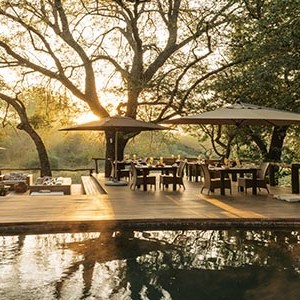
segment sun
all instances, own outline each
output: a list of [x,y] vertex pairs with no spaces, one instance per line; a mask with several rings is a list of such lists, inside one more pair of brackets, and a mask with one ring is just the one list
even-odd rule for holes
[[88,123],[86,122],[94,121],[99,119],[100,118],[96,116],[96,115],[91,112],[87,112],[83,113],[77,117],[77,118],[73,121],[77,124]]

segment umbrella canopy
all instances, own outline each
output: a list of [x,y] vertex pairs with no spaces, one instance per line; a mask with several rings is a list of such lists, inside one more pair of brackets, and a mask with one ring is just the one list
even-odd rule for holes
[[[72,126],[61,129],[59,130],[64,131],[71,131],[92,130],[101,131],[110,130],[115,132],[115,162],[117,162],[117,156],[118,150],[117,146],[118,134],[119,131],[126,132],[135,132],[157,130],[165,130],[169,128],[163,126],[148,122],[146,122],[123,116],[113,116],[98,120]],[[117,181],[117,163],[114,163],[115,169],[114,176],[112,184],[106,183],[108,185],[125,185],[126,183]]]
[[164,121],[163,123],[168,124],[201,124],[224,125],[233,125],[240,126],[255,125],[282,126],[294,124],[300,124],[300,114],[290,112],[281,110],[239,102],[231,105],[225,106],[216,110],[194,115],[181,117],[176,119],[172,119]]
[[161,130],[170,129],[163,126],[148,122],[146,122],[123,116],[113,116],[98,120],[89,122],[68,127],[59,130],[62,130],[90,130],[103,131],[107,130],[118,131],[123,131],[132,132],[138,131]]

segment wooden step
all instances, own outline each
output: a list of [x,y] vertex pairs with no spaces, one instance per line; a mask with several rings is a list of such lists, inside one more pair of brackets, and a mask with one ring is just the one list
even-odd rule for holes
[[84,193],[88,195],[94,195],[103,194],[103,190],[99,185],[95,179],[91,176],[81,176],[81,179]]

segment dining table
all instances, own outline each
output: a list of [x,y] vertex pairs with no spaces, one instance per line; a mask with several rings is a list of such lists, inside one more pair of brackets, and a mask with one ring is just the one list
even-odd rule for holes
[[[136,167],[137,170],[141,171],[144,178],[143,183],[143,190],[146,191],[147,191],[147,183],[146,178],[150,171],[159,171],[163,172],[170,173],[174,176],[176,176],[178,166],[177,164],[169,165],[141,165],[137,164]],[[173,191],[176,191],[176,184],[175,182],[171,185],[173,185]]]
[[227,166],[224,166],[220,167],[215,167],[211,168],[211,170],[219,172],[220,175],[221,185],[220,191],[221,195],[225,195],[225,178],[229,175],[227,174],[238,175],[241,177],[244,177],[244,174],[251,174],[253,183],[252,188],[252,193],[253,195],[257,195],[257,182],[256,184],[257,176],[257,172],[259,169],[259,167],[251,166],[252,167],[246,166],[239,166],[231,167]]

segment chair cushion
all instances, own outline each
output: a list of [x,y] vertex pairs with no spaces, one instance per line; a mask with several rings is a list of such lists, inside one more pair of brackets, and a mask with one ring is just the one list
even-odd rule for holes
[[289,202],[300,202],[300,195],[292,194],[284,194],[280,195],[274,195],[273,198],[286,201]]

